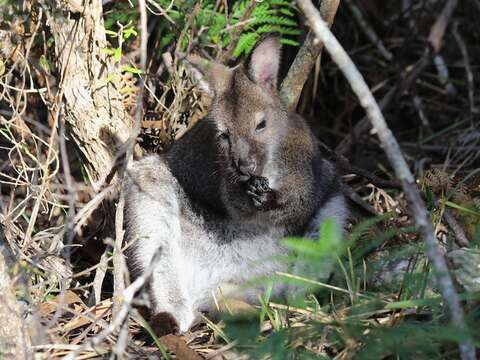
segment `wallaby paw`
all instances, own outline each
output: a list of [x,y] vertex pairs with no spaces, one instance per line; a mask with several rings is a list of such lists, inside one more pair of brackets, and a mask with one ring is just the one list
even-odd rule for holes
[[157,337],[161,337],[168,334],[177,334],[179,331],[179,326],[176,320],[170,313],[166,312],[161,312],[154,315],[152,315],[149,322],[150,326]]
[[246,183],[246,192],[252,200],[254,207],[259,210],[264,211],[269,210],[275,207],[276,201],[276,197],[274,192],[269,186],[268,179],[261,177],[253,177]]
[[178,314],[175,316],[168,312],[159,312],[154,315],[152,315],[149,322],[152,329],[158,337],[160,337],[169,334],[179,334],[187,332],[194,323],[195,317],[193,313],[185,314]]

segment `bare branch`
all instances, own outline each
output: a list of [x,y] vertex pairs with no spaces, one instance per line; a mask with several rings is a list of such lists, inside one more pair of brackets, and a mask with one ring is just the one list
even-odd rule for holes
[[[280,95],[287,107],[292,111],[296,108],[305,83],[310,75],[311,71],[317,60],[321,55],[323,49],[323,45],[320,41],[316,41],[314,34],[310,32],[307,36],[299,50],[297,55],[281,85],[280,91]],[[320,12],[323,18],[331,27],[338,8],[340,0],[322,0],[320,7]]]
[[[310,0],[297,0],[297,3],[307,18],[316,36],[321,39],[333,60],[341,69],[366,112],[374,130],[378,136],[393,168],[402,185],[405,194],[410,204],[413,217],[425,244],[427,255],[432,265],[437,284],[450,314],[453,325],[464,332],[466,328],[463,309],[449,273],[447,264],[440,250],[438,240],[435,235],[424,204],[414,178],[403,156],[396,140],[388,126],[378,105],[362,76],[346,52],[333,35]],[[466,339],[459,347],[462,359],[476,359],[475,350],[470,340]]]
[[161,255],[161,249],[158,249],[154,255],[150,264],[145,271],[126,288],[122,292],[121,296],[123,300],[122,304],[116,316],[115,315],[107,327],[94,337],[85,342],[72,353],[65,357],[66,360],[71,359],[75,359],[81,351],[89,347],[94,348],[101,344],[107,337],[112,334],[120,328],[126,320],[131,310],[135,294],[141,289],[148,280],[152,273],[159,256]]
[[428,39],[429,44],[431,45],[435,53],[439,52],[442,46],[442,43],[445,32],[451,17],[455,9],[458,4],[458,0],[449,0],[443,9],[437,20],[431,29]]
[[353,0],[345,0],[345,2],[349,8],[361,29],[370,41],[376,46],[378,51],[387,61],[392,61],[393,57],[392,53],[386,49],[383,43],[376,33],[374,29],[370,26],[364,17],[361,11]]
[[[113,314],[116,315],[120,309],[121,303],[120,295],[123,291],[125,287],[125,279],[128,271],[122,251],[122,246],[124,237],[123,222],[123,217],[125,202],[124,192],[121,192],[116,212],[115,221],[115,240],[113,256],[114,269],[113,273],[114,277],[114,301]],[[125,176],[125,170],[129,161],[133,160],[133,151],[136,139],[140,132],[141,128],[141,123],[143,115],[143,94],[145,81],[141,78],[140,91],[137,100],[137,104],[134,129],[126,144],[126,159],[120,172],[121,177]],[[147,17],[145,0],[139,0],[140,24],[141,33],[140,56],[140,66],[144,76],[146,70],[147,48],[148,36]]]
[[[231,39],[229,44],[227,48],[223,53],[218,60],[223,63],[229,61],[232,57],[243,29],[242,27],[235,27],[233,32],[231,35]],[[259,1],[252,1],[245,11],[242,17],[239,21],[240,24],[248,20],[253,11],[257,5]]]
[[[449,0],[442,12],[443,15],[438,17],[438,19],[432,27],[430,31],[429,39],[434,39],[428,41],[433,41],[439,45],[435,48],[434,44],[430,42],[431,48],[427,47],[422,56],[413,67],[410,66],[402,73],[401,78],[396,87],[392,88],[384,97],[380,102],[380,108],[384,110],[399,96],[409,89],[422,73],[429,64],[431,60],[438,56],[437,52],[440,51],[443,38],[445,31],[439,31],[438,29],[445,29],[446,25],[445,21],[448,22],[453,11],[452,4],[456,6],[456,0]],[[359,138],[361,134],[365,133],[371,129],[371,125],[367,118],[364,118],[356,124],[353,130],[353,136],[346,137],[336,148],[336,152],[340,154],[345,154],[350,147],[354,138]],[[434,50],[432,54],[432,49]]]
[[474,78],[472,70],[470,65],[469,56],[468,52],[467,47],[458,29],[458,21],[455,21],[453,25],[453,34],[456,40],[458,46],[462,55],[464,65],[466,74],[468,90],[468,94],[470,109],[470,113],[478,113],[479,109],[475,105],[475,89]]

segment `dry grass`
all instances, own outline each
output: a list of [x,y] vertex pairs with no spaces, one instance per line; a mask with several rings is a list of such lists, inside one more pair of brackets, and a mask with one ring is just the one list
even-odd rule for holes
[[[58,92],[62,69],[55,69],[48,28],[37,10],[14,18],[7,16],[22,10],[10,3],[1,4],[6,9],[0,20],[9,30],[0,30],[0,198],[0,218],[10,250],[17,261],[11,271],[18,297],[25,312],[25,322],[32,331],[34,358],[49,359],[75,355],[75,359],[106,358],[113,354],[125,358],[160,357],[165,346],[173,358],[232,359],[248,349],[226,334],[224,322],[205,322],[183,336],[157,339],[149,334],[139,313],[134,309],[127,325],[130,338],[123,352],[118,330],[112,331],[98,346],[92,347],[92,342],[112,322],[113,286],[112,274],[113,218],[112,204],[116,199],[115,185],[109,185],[94,191],[66,124],[54,114],[62,105]],[[436,231],[447,253],[463,235],[471,248],[480,246],[478,212],[480,208],[480,126],[477,70],[480,66],[480,33],[476,24],[480,11],[475,1],[461,3],[452,20],[458,24],[456,34],[448,31],[440,55],[451,70],[445,80],[433,64],[428,65],[406,91],[396,95],[385,107],[385,113],[426,195]],[[332,290],[332,304],[342,296],[343,306],[328,311],[312,298],[305,307],[290,307],[272,302],[256,311],[266,313],[259,325],[259,337],[265,338],[284,329],[293,329],[298,336],[289,342],[288,347],[305,349],[307,353],[339,359],[353,358],[364,345],[359,338],[348,334],[346,323],[355,320],[363,326],[366,333],[425,316],[416,306],[394,309],[388,305],[402,300],[408,286],[404,277],[396,287],[382,290],[374,285],[383,283],[375,261],[381,262],[399,246],[418,245],[416,233],[405,231],[411,224],[403,194],[396,189],[376,186],[357,174],[344,174],[344,181],[377,213],[385,216],[380,225],[365,232],[352,250],[375,245],[365,253],[360,276],[347,270],[333,281],[342,291]],[[368,40],[345,6],[341,7],[333,29],[351,53],[380,100],[403,81],[421,57],[426,46],[424,38],[438,9],[437,1],[422,1],[402,13],[395,6],[366,0],[361,8],[385,48],[395,56],[391,62],[384,58],[386,53]],[[209,101],[196,90],[179,62],[172,59],[172,46],[162,56],[151,49],[144,103],[146,108],[141,139],[142,148],[156,152],[163,150],[206,113]],[[333,148],[351,133],[362,117],[357,104],[336,68],[327,60],[307,84],[299,107],[321,139]],[[351,163],[383,178],[391,178],[392,174],[373,136],[363,131],[343,153]],[[138,91],[136,77],[124,72],[121,83],[124,107],[133,115]],[[124,65],[138,62],[138,43],[134,40],[125,44]],[[354,308],[364,298],[383,301],[381,307],[351,315]],[[424,256],[407,257],[406,271],[421,267],[428,273]],[[189,21],[181,32],[189,33],[193,45],[198,31]],[[284,61],[289,62],[295,50],[287,48]],[[332,341],[329,335],[336,330],[342,340]],[[226,309],[233,312],[246,304],[235,304]],[[434,288],[427,287],[426,294],[435,295]],[[460,51],[463,42],[468,53]]]

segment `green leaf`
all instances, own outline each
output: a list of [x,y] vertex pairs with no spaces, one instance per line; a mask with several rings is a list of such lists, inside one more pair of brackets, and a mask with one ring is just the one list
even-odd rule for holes
[[138,34],[135,28],[134,27],[131,27],[123,29],[123,37],[126,41],[127,40],[132,36],[137,36]]
[[109,56],[113,56],[115,52],[115,50],[111,48],[105,48],[101,49],[103,52]]
[[282,38],[281,41],[281,43],[285,45],[298,46],[300,45],[297,41],[285,38]]
[[40,57],[39,62],[41,66],[45,72],[50,73],[51,68],[48,60],[45,55],[42,54]]
[[105,34],[111,36],[111,37],[115,37],[118,36],[117,32],[112,31],[107,29],[105,29]]
[[234,51],[234,57],[238,57],[243,54],[248,54],[253,48],[259,38],[259,36],[257,33],[251,32],[252,33],[242,34]]
[[109,84],[113,79],[115,75],[114,74],[112,74],[108,76],[103,80],[104,85],[105,84]]
[[122,53],[122,49],[123,48],[119,47],[115,49],[113,53],[112,58],[114,62],[119,62],[121,59]]
[[342,242],[341,233],[337,225],[333,219],[327,218],[322,224],[320,230],[320,236],[318,240],[314,240],[294,238],[289,238],[282,240],[282,243],[292,250],[295,251],[301,255],[305,255],[317,258],[330,257],[343,251],[346,245],[346,242]]
[[470,214],[473,215],[480,217],[480,212],[473,210],[457,204],[449,201],[446,201],[445,204],[446,205],[450,207]]
[[121,72],[128,72],[133,74],[137,74],[138,75],[143,74],[143,72],[142,70],[135,67],[129,66],[125,66],[121,68]]

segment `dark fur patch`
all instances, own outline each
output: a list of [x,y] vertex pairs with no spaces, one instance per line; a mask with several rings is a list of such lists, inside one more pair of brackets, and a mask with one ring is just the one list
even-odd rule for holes
[[174,317],[169,313],[165,312],[161,312],[151,316],[149,323],[156,336],[160,338],[161,337],[168,334],[174,334],[178,333],[179,329],[178,323]]

